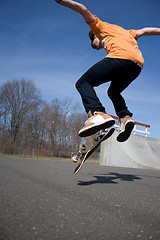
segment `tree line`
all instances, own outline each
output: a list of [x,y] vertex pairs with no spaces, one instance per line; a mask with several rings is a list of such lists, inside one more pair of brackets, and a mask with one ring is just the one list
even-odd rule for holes
[[60,100],[56,98],[49,103],[48,103],[41,98],[40,91],[36,87],[32,81],[23,79],[19,80],[14,80],[3,83],[0,89],[0,144],[4,151],[11,154],[16,153],[17,149],[21,149],[23,151],[26,149],[32,149],[44,152],[48,150],[54,155],[57,155],[59,151],[66,152],[74,152],[78,150],[81,138],[77,134],[79,130],[84,124],[86,114],[79,111],[80,108],[79,103],[72,103],[71,99]]

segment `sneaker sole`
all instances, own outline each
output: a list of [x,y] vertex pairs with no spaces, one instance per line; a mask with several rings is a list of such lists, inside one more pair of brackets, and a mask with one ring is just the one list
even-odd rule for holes
[[119,133],[119,135],[117,137],[117,141],[120,142],[125,142],[130,136],[135,124],[133,124],[135,123],[131,121],[127,123],[126,122],[125,130],[123,132]]
[[102,129],[104,129],[109,128],[115,124],[115,120],[113,119],[108,120],[110,119],[106,120],[107,121],[101,124],[97,125],[96,124],[87,128],[77,134],[81,137],[85,137],[90,136],[96,133]]

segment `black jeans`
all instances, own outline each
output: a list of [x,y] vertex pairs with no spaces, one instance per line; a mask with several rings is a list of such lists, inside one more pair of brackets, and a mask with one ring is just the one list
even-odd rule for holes
[[124,99],[121,94],[122,91],[127,88],[130,83],[137,78],[141,71],[141,67],[134,62],[130,60],[110,58],[105,58],[93,66],[84,74],[82,76],[76,83],[76,87],[80,94],[82,99],[83,104],[87,113],[91,110],[91,112],[97,111],[106,112],[105,109],[96,94],[94,88],[102,84],[110,81],[111,82],[110,86],[108,90],[108,95],[112,102],[114,106],[116,114],[120,119],[126,115],[132,116],[133,114],[129,111],[127,107]]

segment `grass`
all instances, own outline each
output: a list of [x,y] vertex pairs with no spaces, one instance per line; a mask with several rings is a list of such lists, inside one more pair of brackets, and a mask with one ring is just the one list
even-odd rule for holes
[[[54,157],[50,157],[34,156],[34,157],[33,159],[31,155],[24,155],[8,154],[4,154],[0,153],[0,156],[4,157],[15,158],[31,159],[41,160],[45,160],[58,161],[65,161],[72,162],[71,158],[64,158]],[[99,160],[97,159],[91,159],[93,158],[89,159],[86,161],[91,162],[97,162],[98,164]]]

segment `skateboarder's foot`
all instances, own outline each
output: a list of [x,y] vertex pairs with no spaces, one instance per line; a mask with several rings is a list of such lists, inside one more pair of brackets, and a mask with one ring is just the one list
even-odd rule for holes
[[88,115],[89,119],[86,122],[84,127],[79,131],[78,135],[81,137],[86,137],[94,134],[99,131],[99,130],[108,128],[114,125],[115,121],[111,116],[103,112],[94,112],[93,116],[90,110],[89,112]]
[[120,121],[120,128],[118,133],[117,140],[119,142],[123,142],[127,140],[129,138],[134,127],[134,123],[133,119],[129,116],[125,116],[127,117],[122,118],[118,121]]

